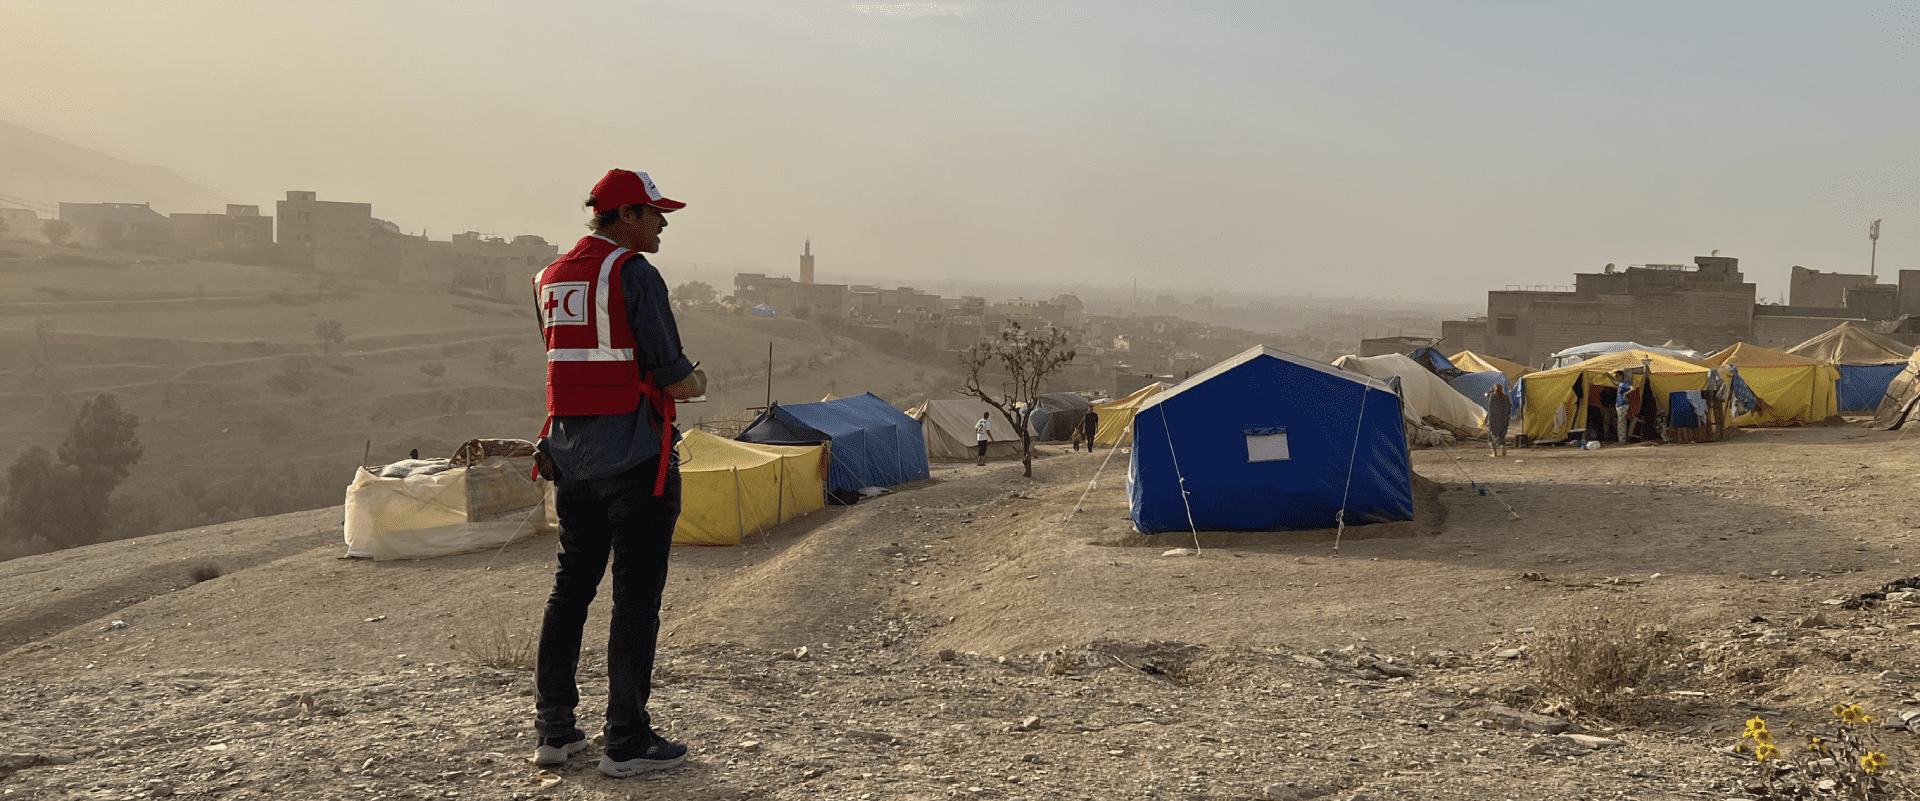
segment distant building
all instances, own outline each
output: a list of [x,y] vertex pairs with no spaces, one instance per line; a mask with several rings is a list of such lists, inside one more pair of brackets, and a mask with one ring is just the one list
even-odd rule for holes
[[173,243],[172,226],[167,217],[154,210],[146,203],[63,203],[59,203],[59,219],[72,223],[74,241],[102,247],[152,253],[165,253]]
[[[1750,338],[1754,330],[1756,288],[1739,272],[1737,258],[1701,255],[1693,265],[1639,265],[1620,270],[1576,274],[1572,291],[1511,288],[1488,293],[1488,311],[1481,328],[1485,352],[1537,367],[1553,352],[1589,342],[1629,340],[1655,345],[1673,341],[1701,350],[1716,349]],[[1443,322],[1442,331],[1464,335],[1465,321]]]
[[814,258],[810,251],[810,240],[807,240],[803,247],[803,253],[800,258],[799,283],[810,284],[814,283]]
[[43,224],[36,212],[30,209],[18,208],[0,208],[0,236],[7,238],[24,240],[40,238]]
[[258,205],[227,204],[225,214],[195,213],[176,213],[169,215],[174,242],[184,251],[183,255],[219,260],[232,258],[249,251],[264,252],[274,245],[273,217],[260,215]]
[[318,200],[317,193],[309,191],[288,191],[286,199],[277,202],[277,241],[285,265],[321,272],[368,276],[374,266],[371,257],[374,226],[371,204]]

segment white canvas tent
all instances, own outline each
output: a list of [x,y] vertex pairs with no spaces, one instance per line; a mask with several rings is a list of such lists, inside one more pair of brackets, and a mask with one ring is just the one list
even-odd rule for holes
[[1015,457],[1020,454],[1020,439],[1012,424],[985,402],[976,399],[930,400],[907,412],[909,416],[922,422],[922,431],[929,460],[972,461],[977,453],[975,425],[984,413],[988,413],[991,426],[988,457],[999,459]]
[[1449,386],[1444,380],[1408,356],[1395,354],[1373,357],[1343,356],[1334,361],[1335,367],[1384,380],[1390,377],[1399,377],[1409,431],[1409,440],[1415,444],[1437,444],[1437,439],[1430,434],[1420,433],[1420,429],[1433,429],[1423,418],[1432,417],[1444,422],[1445,427],[1469,437],[1484,434],[1487,411]]

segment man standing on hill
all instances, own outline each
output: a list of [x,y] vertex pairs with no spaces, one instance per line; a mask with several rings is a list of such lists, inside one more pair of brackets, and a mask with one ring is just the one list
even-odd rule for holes
[[539,446],[542,467],[554,481],[560,545],[554,585],[546,606],[536,655],[537,764],[559,764],[588,745],[574,714],[580,698],[576,678],[585,620],[612,557],[612,614],[607,646],[608,693],[601,772],[621,778],[682,764],[688,749],[655,733],[647,708],[672,536],[680,509],[681,482],[674,456],[674,401],[704,395],[706,376],[685,358],[663,278],[642,254],[658,252],[666,214],[685,205],[662,196],[646,173],[614,169],[595,186],[585,204],[592,209],[591,234],[534,278],[538,314],[547,351],[547,426]]

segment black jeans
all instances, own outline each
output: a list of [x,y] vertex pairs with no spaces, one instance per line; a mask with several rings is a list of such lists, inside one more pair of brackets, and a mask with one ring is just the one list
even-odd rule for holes
[[542,736],[563,736],[576,727],[575,710],[580,699],[576,678],[585,621],[611,557],[613,606],[607,649],[609,693],[604,732],[608,751],[644,747],[652,724],[647,710],[673,531],[680,511],[681,479],[677,468],[669,473],[663,497],[652,496],[658,468],[657,458],[613,478],[575,481],[562,478],[555,481],[555,501],[560,525],[558,567],[541,628],[536,671],[536,728]]

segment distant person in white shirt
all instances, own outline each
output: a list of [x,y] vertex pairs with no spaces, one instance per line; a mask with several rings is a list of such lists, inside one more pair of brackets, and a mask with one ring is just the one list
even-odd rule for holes
[[986,456],[990,440],[991,425],[990,420],[990,412],[983,412],[982,418],[975,425],[977,448],[976,465],[984,465],[986,461]]

